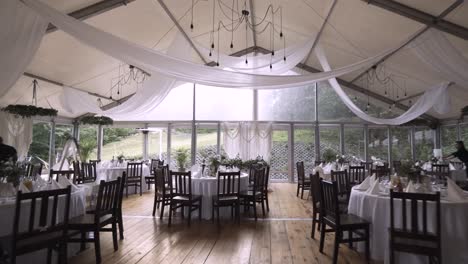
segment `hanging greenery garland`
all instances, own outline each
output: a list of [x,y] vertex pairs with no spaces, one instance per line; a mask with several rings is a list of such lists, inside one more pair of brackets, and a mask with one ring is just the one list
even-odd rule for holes
[[113,123],[113,119],[110,118],[105,116],[86,116],[82,118],[81,117],[80,121],[82,124],[99,125],[112,125]]
[[461,114],[460,118],[461,120],[466,116],[468,115],[468,106],[466,106],[461,109]]
[[25,118],[36,116],[49,116],[53,117],[57,116],[58,111],[56,109],[50,108],[44,108],[31,105],[21,105],[18,104],[14,105],[9,105],[6,107],[1,109],[2,111]]

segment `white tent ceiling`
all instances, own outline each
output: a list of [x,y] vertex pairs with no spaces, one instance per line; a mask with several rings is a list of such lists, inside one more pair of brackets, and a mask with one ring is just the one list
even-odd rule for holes
[[[421,23],[366,3],[361,0],[338,0],[321,35],[319,42],[325,49],[332,67],[344,66],[376,54],[384,50],[394,47],[424,27]],[[82,44],[62,31],[55,31],[45,35],[32,63],[28,67],[27,72],[93,93],[109,96],[112,81],[117,77],[120,62],[100,52]],[[136,43],[159,50],[165,50],[179,30],[157,0],[136,0],[124,6],[118,7],[87,19],[85,21],[99,28]],[[288,0],[252,1],[253,5],[253,13],[257,20],[262,18],[270,2],[276,7],[283,6],[283,30],[288,46],[303,41],[309,36],[318,32],[334,0]],[[408,95],[420,93],[433,84],[447,79],[434,69],[420,61],[412,51],[411,43],[385,61],[385,70],[405,79]],[[163,1],[185,31],[193,40],[206,46],[210,45],[210,33],[212,26],[212,0],[194,0],[194,29],[190,30],[191,11],[192,0],[167,1]],[[31,78],[23,76],[8,93],[0,99],[0,105],[31,102]],[[455,1],[402,0],[398,2],[433,15],[437,16]],[[468,87],[453,85],[450,89],[453,105],[453,112],[443,116],[429,113],[437,118],[446,118],[457,117],[461,108],[465,106],[468,95]],[[43,106],[51,105],[58,108],[58,96],[62,87],[45,82],[40,82],[39,97],[39,104]],[[229,48],[231,38],[229,33],[222,31],[220,41],[221,52],[229,54],[246,48],[245,30],[238,30],[234,37],[234,49]],[[76,0],[72,1],[50,0],[42,0],[62,12],[70,13],[98,2],[98,0]],[[443,19],[468,28],[468,3],[459,6]],[[255,45],[270,49],[269,34],[258,35],[255,44],[251,32],[247,37],[247,47]],[[226,12],[231,12],[232,0],[221,0],[216,9],[217,18],[227,24],[232,23],[221,12],[221,8]],[[468,41],[449,34],[445,34],[452,44],[468,58]],[[320,65],[313,55],[305,63],[314,68],[320,69]],[[360,72],[343,76],[343,80],[352,81]],[[121,97],[134,93],[134,88],[123,89]],[[203,63],[194,50],[193,61]],[[373,88],[373,92],[383,95],[384,89]],[[278,38],[275,43],[277,48],[283,48]],[[202,54],[207,61],[211,61],[207,54]],[[249,0],[246,7],[250,9]]]

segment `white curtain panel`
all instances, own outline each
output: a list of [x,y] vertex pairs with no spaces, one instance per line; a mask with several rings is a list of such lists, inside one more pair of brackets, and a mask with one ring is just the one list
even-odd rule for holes
[[468,59],[451,44],[449,40],[445,37],[443,33],[435,29],[430,29],[415,40],[412,49],[421,60],[443,74],[448,80],[456,83],[461,87],[468,89]]
[[34,56],[44,34],[48,23],[35,12],[31,10],[20,2],[16,0],[1,0],[0,3],[0,97],[4,95],[17,81],[22,75]]
[[0,111],[0,135],[3,139],[5,144],[13,146],[17,151],[18,156],[19,160],[23,160],[27,155],[30,145],[32,142],[32,129],[33,123],[31,118],[27,118],[17,117],[13,115]]
[[182,81],[220,87],[267,89],[289,88],[293,87],[310,85],[316,82],[343,75],[372,65],[391,52],[397,48],[395,48],[385,51],[377,55],[347,66],[327,72],[315,73],[306,75],[288,76],[279,76],[257,75],[228,71],[198,64],[175,58],[117,37],[66,15],[37,0],[21,0],[28,6],[39,14],[46,20],[51,22],[60,29],[71,35],[80,41],[128,64],[134,65],[150,73],[159,73]]
[[[335,78],[331,78],[329,82],[331,86],[346,106],[356,115],[360,118],[371,123],[389,125],[400,125],[408,122],[420,116],[432,108],[439,114],[444,114],[450,111],[450,98],[447,91],[447,87],[449,86],[449,82],[443,82],[428,88],[424,94],[418,98],[418,100],[403,114],[397,117],[389,119],[377,118],[369,115],[356,106],[354,103],[344,91]],[[315,49],[315,53],[324,71],[327,71],[331,69],[325,54],[320,45],[317,45]]]
[[223,134],[223,146],[225,151],[229,158],[234,158],[238,155],[242,160],[254,159],[260,156],[267,161],[270,159],[271,147],[272,123],[266,123],[245,122],[231,123],[226,123],[228,122],[222,124]]

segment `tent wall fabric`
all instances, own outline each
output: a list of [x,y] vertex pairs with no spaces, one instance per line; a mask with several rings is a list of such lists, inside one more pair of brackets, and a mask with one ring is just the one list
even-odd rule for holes
[[32,142],[32,131],[33,123],[31,118],[24,118],[13,115],[0,111],[0,135],[3,139],[5,144],[11,145],[16,148],[19,160],[23,160],[27,155],[30,145]]
[[229,158],[234,158],[238,156],[244,160],[257,158],[259,156],[263,157],[264,160],[269,161],[271,150],[272,123],[239,122],[237,123],[226,123],[228,122],[222,124],[224,138],[223,139],[224,149]]

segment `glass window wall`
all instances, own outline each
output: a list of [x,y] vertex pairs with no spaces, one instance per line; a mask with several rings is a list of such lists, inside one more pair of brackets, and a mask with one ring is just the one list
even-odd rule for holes
[[358,159],[365,160],[365,143],[364,128],[362,127],[358,128],[350,127],[346,127],[345,125],[344,130],[344,153],[347,155],[356,157]]
[[[314,167],[315,155],[315,128],[311,126],[298,126],[300,125],[294,127],[294,159],[295,163],[298,162],[304,162],[305,172],[308,176],[312,171]],[[297,181],[297,173],[296,164],[294,164],[294,181]]]
[[123,155],[126,159],[130,159],[141,160],[143,157],[143,134],[139,131],[134,128],[128,128],[111,127],[103,129],[103,146],[101,154],[101,159],[106,160],[117,159],[117,157]]
[[458,135],[457,126],[442,126],[440,130],[441,132],[441,142],[442,152],[444,156],[452,153],[456,151],[455,144],[455,143],[458,139]]
[[412,160],[411,143],[411,129],[407,127],[391,127],[392,141],[392,160],[396,161],[401,160]]
[[434,143],[434,130],[433,130],[429,128],[422,127],[418,127],[415,129],[414,140],[414,146],[415,156],[416,160],[428,161],[432,156],[433,155]]
[[388,161],[388,146],[389,142],[388,135],[388,129],[386,128],[376,128],[372,127],[374,128],[369,128],[368,133],[369,137],[368,142],[368,154],[369,158],[374,157],[381,160]]

